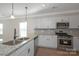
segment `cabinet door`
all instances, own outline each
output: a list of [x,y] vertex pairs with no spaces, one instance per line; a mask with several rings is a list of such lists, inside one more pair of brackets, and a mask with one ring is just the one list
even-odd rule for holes
[[34,53],[36,53],[38,45],[38,35],[35,39],[34,37]]
[[52,48],[57,48],[57,36],[55,34],[52,39],[51,37],[52,41]]
[[38,38],[38,46],[43,47],[45,47],[47,45],[46,42],[47,41],[45,37],[45,35],[39,35]]
[[27,54],[27,47],[28,47],[26,43],[25,45],[19,48],[11,54],[9,55],[12,56],[26,56]]
[[74,50],[78,50],[79,52],[79,37],[74,37],[73,40],[73,48]]
[[38,39],[38,46],[43,47],[52,48],[56,48],[57,46],[57,36],[47,35],[40,35]]
[[78,28],[79,25],[78,24],[74,22],[75,23],[70,23],[69,29],[70,28]]
[[79,16],[75,15],[77,16],[70,17],[70,28],[79,28],[79,22],[78,18],[79,20]]
[[34,40],[33,40],[28,43],[27,54],[29,56],[34,56]]
[[11,54],[9,55],[12,56],[33,56],[34,54],[34,40],[31,40],[31,41],[27,43],[21,47],[19,48]]

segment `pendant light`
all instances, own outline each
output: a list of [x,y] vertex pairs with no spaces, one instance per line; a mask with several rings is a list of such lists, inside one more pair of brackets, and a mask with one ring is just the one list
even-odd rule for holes
[[27,7],[25,7],[26,11],[25,20],[27,20]]
[[12,4],[11,14],[10,18],[12,19],[15,19],[14,14],[14,6],[12,2]]

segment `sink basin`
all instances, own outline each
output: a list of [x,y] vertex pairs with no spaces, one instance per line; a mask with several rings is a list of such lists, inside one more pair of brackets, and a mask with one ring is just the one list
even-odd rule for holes
[[5,42],[1,44],[7,45],[17,45],[18,44],[19,44],[25,40],[30,39],[28,38],[24,37],[26,38],[20,38],[16,40],[15,39],[15,44],[14,43],[13,39],[12,41]]
[[20,38],[17,40],[28,40],[30,38],[26,37],[24,38]]
[[7,45],[15,45],[19,44],[23,41],[16,40],[15,39],[15,44],[13,43],[14,41],[12,41],[14,40],[10,41],[2,43],[2,44]]

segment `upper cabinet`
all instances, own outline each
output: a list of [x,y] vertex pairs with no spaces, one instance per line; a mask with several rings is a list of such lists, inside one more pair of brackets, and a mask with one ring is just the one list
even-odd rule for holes
[[59,22],[69,22],[69,28],[79,28],[79,15],[67,15],[63,16],[50,16],[37,18],[32,19],[28,20],[28,32],[34,32],[34,29],[37,28],[56,28],[56,23]]
[[77,15],[73,16],[72,16],[69,18],[70,26],[69,28],[79,28],[79,16]]
[[56,28],[56,19],[50,18],[51,17],[46,17],[42,19],[37,19],[35,22],[35,28]]
[[79,26],[79,16],[78,15],[74,15],[72,16],[64,16],[60,17],[62,16],[58,17],[54,17],[46,18],[38,20],[37,19],[37,23],[36,27],[39,28],[56,28],[56,23],[59,22],[69,22],[69,28],[78,28]]
[[57,18],[57,22],[69,22],[69,28],[79,28],[79,15],[68,15],[70,16],[65,16],[59,17]]

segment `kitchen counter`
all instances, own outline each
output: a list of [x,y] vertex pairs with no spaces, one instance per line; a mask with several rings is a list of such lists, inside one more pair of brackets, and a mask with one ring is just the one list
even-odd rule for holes
[[12,53],[23,46],[25,44],[26,44],[36,37],[38,36],[35,34],[30,34],[28,35],[29,39],[25,40],[19,44],[15,45],[5,45],[1,43],[0,44],[0,56],[6,56]]

